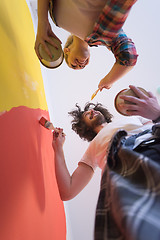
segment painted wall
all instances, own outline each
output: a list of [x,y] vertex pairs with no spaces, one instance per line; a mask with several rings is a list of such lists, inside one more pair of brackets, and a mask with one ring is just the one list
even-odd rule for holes
[[39,124],[39,119],[43,116],[49,119],[49,115],[46,100],[40,66],[39,62],[34,52],[34,45],[35,37],[31,15],[25,0],[6,1],[0,1],[0,97],[0,239],[7,240],[62,240],[66,239],[66,228],[64,208],[62,201],[60,199],[54,172],[54,157],[51,143],[52,141],[52,133]]
[[[66,140],[64,146],[66,160],[70,173],[73,172],[87,147],[88,143],[81,140],[71,129],[71,119],[68,115],[68,112],[73,109],[76,103],[83,107],[86,102],[89,101],[92,94],[97,88],[98,83],[103,76],[108,72],[114,61],[112,54],[104,47],[93,48],[91,50],[91,55],[90,64],[82,70],[76,71],[68,68],[64,62],[59,68],[52,70],[48,70],[42,66],[42,72],[44,80],[46,96],[51,119],[56,127],[63,127],[66,134]],[[159,29],[160,25],[160,16],[159,12],[160,6],[160,0],[155,0],[154,2],[143,0],[138,0],[130,14],[125,24],[124,29],[128,35],[132,38],[136,45],[139,55],[137,64],[133,70],[115,84],[109,91],[105,90],[98,94],[95,98],[93,102],[101,102],[118,118],[124,118],[114,110],[114,98],[118,91],[129,86],[129,84],[135,84],[153,92],[157,97],[160,103],[160,95],[157,90],[160,86],[160,63],[159,59],[160,53],[159,41],[160,37],[160,33]],[[92,180],[86,188],[74,199],[65,203],[65,207],[67,220],[67,230],[71,236],[68,240],[93,240],[93,235],[95,211],[99,189],[99,187],[101,172],[97,169]],[[53,29],[63,42],[63,47],[69,33],[54,26]]]

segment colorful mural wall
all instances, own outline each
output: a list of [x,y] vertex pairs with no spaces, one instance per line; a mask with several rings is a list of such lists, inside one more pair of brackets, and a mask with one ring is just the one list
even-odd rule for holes
[[63,203],[60,199],[55,177],[54,168],[54,157],[51,144],[52,140],[52,133],[39,124],[39,119],[43,116],[49,120],[49,115],[45,95],[39,62],[34,52],[34,46],[35,36],[31,16],[27,4],[25,0],[8,0],[6,1],[0,1],[0,239],[7,240],[64,240],[66,237],[66,227],[64,209]]

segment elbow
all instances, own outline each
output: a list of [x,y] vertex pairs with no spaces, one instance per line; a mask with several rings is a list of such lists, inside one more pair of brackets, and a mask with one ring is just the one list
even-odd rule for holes
[[136,51],[136,49],[134,52],[126,51],[121,52],[121,53],[117,60],[121,65],[128,66],[135,66],[137,62],[138,55]]
[[68,201],[72,199],[73,198],[70,198],[66,196],[60,194],[60,199],[63,201]]
[[74,198],[75,196],[76,195],[72,195],[68,193],[60,193],[60,199],[63,201],[68,201]]

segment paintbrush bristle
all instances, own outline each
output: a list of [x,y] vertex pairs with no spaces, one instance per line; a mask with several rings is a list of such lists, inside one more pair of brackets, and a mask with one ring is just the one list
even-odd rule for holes
[[45,124],[48,120],[43,117],[41,117],[41,119],[39,121],[40,124],[45,127]]
[[91,98],[92,101],[93,99],[97,94],[99,90],[98,88],[92,95]]
[[43,117],[41,117],[41,119],[39,121],[40,124],[44,127],[50,130],[55,130],[53,124]]

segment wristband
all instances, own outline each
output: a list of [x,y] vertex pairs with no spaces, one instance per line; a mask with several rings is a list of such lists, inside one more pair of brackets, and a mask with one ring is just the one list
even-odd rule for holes
[[156,119],[151,121],[154,123],[156,123],[160,122],[160,116]]

